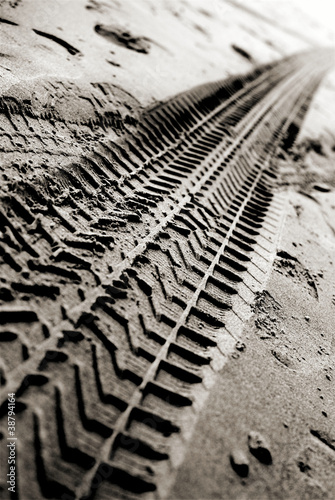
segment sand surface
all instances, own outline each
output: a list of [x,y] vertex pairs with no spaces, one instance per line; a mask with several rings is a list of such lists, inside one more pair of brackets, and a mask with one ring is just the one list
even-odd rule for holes
[[[334,220],[334,193],[317,195],[317,201],[293,192],[290,196],[287,216],[273,272],[264,292],[257,298],[252,319],[245,327],[245,347],[234,356],[223,371],[196,428],[190,450],[180,471],[170,499],[268,499],[272,498],[309,499],[333,499],[335,491],[335,478],[334,375],[334,323],[335,319],[334,296],[334,228],[324,217],[322,209]],[[272,457],[272,464],[263,463],[249,451],[248,438],[250,432],[257,432],[262,436]],[[230,462],[235,453],[242,457],[242,463],[248,466],[248,477],[241,477],[231,469]]]
[[[224,367],[200,416],[184,462],[177,474],[176,483],[169,496],[170,500],[325,499],[335,499],[335,339],[334,335],[335,315],[335,72],[326,77],[313,101],[294,152],[283,156],[281,190],[287,194],[286,213],[273,270],[264,291],[256,299],[253,318],[246,324],[244,342]],[[57,131],[63,138],[67,154],[73,156],[94,147],[105,132],[106,109],[122,123],[135,125],[139,111],[198,84],[249,71],[257,64],[271,61],[318,44],[327,45],[332,41],[327,32],[288,3],[278,12],[278,2],[255,2],[254,6],[231,1],[171,0],[70,0],[0,1],[0,82],[1,96],[24,103],[28,95],[34,95],[34,113],[57,113],[69,128]],[[82,98],[66,99],[63,86],[67,89],[77,87]],[[83,138],[80,132],[92,119],[98,127]],[[256,439],[254,433],[258,433],[263,453],[254,450],[251,441]],[[102,96],[96,85],[110,84],[108,96]],[[97,93],[105,102],[101,110],[92,99]],[[109,121],[106,132],[112,137],[117,133]],[[12,158],[22,158],[19,141]],[[0,122],[2,138],[7,135]]]

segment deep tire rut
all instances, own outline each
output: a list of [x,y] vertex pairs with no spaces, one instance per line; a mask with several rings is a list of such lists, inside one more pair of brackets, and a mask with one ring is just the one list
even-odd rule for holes
[[[2,230],[0,253],[2,269],[0,335],[2,350],[2,439],[6,437],[7,393],[16,392],[18,475],[16,498],[27,500],[50,498],[63,499],[166,498],[199,412],[220,368],[243,348],[243,324],[250,315],[255,293],[262,290],[273,261],[285,200],[277,185],[277,155],[280,147],[288,149],[294,141],[314,93],[332,62],[329,50],[299,54],[258,68],[249,74],[197,87],[143,112],[138,117],[106,115],[79,127],[60,115],[36,115],[25,102],[3,98],[0,126],[4,140],[0,215]],[[103,98],[93,91],[84,95],[90,101],[111,100],[107,84],[93,87],[102,89]],[[91,146],[90,126],[100,129],[99,145]],[[73,142],[82,129],[88,138],[78,137],[80,156]],[[16,154],[15,142],[20,139],[23,149]],[[7,498],[8,489],[4,483],[2,494]],[[49,159],[42,162],[44,147]]]

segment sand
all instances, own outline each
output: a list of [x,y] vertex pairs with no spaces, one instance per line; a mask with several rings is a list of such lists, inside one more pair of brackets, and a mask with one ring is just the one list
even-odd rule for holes
[[[334,172],[335,150],[335,73],[326,78],[312,104],[294,152],[283,154],[281,190],[287,194],[286,216],[273,270],[264,290],[256,299],[253,318],[246,324],[244,342],[224,367],[200,416],[184,462],[179,471],[169,499],[237,499],[331,499],[335,497],[334,351],[335,295],[335,181]],[[132,118],[134,126],[139,112],[143,109],[198,84],[249,71],[256,64],[271,61],[318,44],[329,44],[330,38],[324,29],[299,14],[301,22],[293,23],[292,7],[286,4],[279,14],[274,2],[267,2],[264,9],[260,2],[253,11],[233,2],[216,1],[130,0],[86,0],[66,1],[1,1],[0,44],[1,95],[23,104],[28,95],[35,91],[34,113],[57,112],[71,129],[61,131],[69,155],[75,155],[94,146],[102,133],[106,110],[118,117],[117,128]],[[110,83],[112,91],[102,112],[91,102],[92,84]],[[68,89],[75,84],[84,99],[64,100],[64,91],[57,94],[44,83],[52,81],[57,88],[65,81]],[[73,130],[87,126],[94,119],[98,129],[73,144]]]

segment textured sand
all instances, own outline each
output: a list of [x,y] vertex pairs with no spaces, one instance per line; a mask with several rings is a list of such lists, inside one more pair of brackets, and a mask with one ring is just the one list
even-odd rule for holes
[[[283,190],[290,189],[286,218],[273,272],[265,290],[256,303],[254,316],[246,326],[244,344],[224,368],[200,418],[185,461],[178,474],[170,499],[312,499],[335,498],[334,356],[335,292],[335,222],[334,166],[335,154],[335,73],[327,77],[314,100],[299,139],[305,145],[283,161]],[[136,117],[137,110],[198,84],[251,70],[254,64],[269,61],[310,47],[315,42],[326,45],[329,41],[324,30],[310,21],[292,22],[292,8],[287,3],[279,15],[274,2],[267,2],[264,10],[259,2],[255,13],[236,6],[233,2],[214,1],[132,0],[120,1],[79,0],[71,2],[59,0],[48,3],[42,0],[0,2],[0,17],[10,22],[0,22],[0,47],[1,95],[23,99],[26,93],[37,92],[36,107],[55,107],[71,120],[79,114],[83,122],[95,116],[95,111],[89,103],[63,102],[56,94],[53,103],[44,101],[43,84],[45,80],[73,82],[83,89],[96,81],[114,84],[114,100],[108,104],[113,111],[119,109],[123,117],[128,113]],[[248,436],[251,431],[260,432],[266,443],[265,448],[271,453],[272,463],[263,463],[249,451]],[[231,467],[231,456],[241,467]],[[129,43],[125,34],[132,34],[133,42]],[[306,153],[311,138],[314,146]],[[97,133],[91,141],[100,140]]]

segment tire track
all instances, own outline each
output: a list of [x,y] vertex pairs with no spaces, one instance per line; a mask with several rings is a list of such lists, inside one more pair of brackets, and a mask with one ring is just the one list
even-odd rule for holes
[[[6,237],[1,245],[1,254],[11,279],[11,287],[1,292],[15,304],[0,309],[0,324],[4,325],[3,340],[8,344],[20,342],[24,362],[4,371],[5,385],[2,395],[15,390],[19,401],[19,426],[30,428],[33,439],[27,436],[19,453],[19,471],[29,463],[28,472],[19,474],[19,491],[31,491],[34,498],[132,498],[140,493],[164,497],[183,453],[183,441],[189,437],[197,414],[215,378],[215,372],[230,356],[241,337],[244,319],[248,316],[255,292],[261,289],[270,267],[280,220],[282,202],[276,191],[276,152],[279,145],[298,130],[311,97],[329,66],[327,51],[296,56],[258,69],[249,76],[233,79],[235,92],[227,99],[231,82],[220,82],[192,90],[144,114],[138,131],[112,144],[107,137],[104,146],[78,164],[63,168],[57,173],[55,186],[72,186],[82,193],[78,199],[62,194],[62,203],[46,202],[38,183],[28,186],[39,205],[27,204],[27,193],[23,188],[21,198],[4,197],[3,223]],[[58,275],[59,284],[35,283],[29,272]],[[47,298],[46,309],[51,315],[48,321],[42,321],[39,296]],[[31,237],[37,232],[44,240],[36,248]],[[61,229],[51,234],[50,223],[57,219]],[[121,231],[135,225],[134,236]],[[125,203],[129,197],[133,202],[132,210]],[[38,219],[35,215],[42,207],[46,207]],[[14,250],[19,257],[15,260],[9,256]],[[123,239],[120,251],[114,243]],[[73,219],[73,209],[80,216]]]

